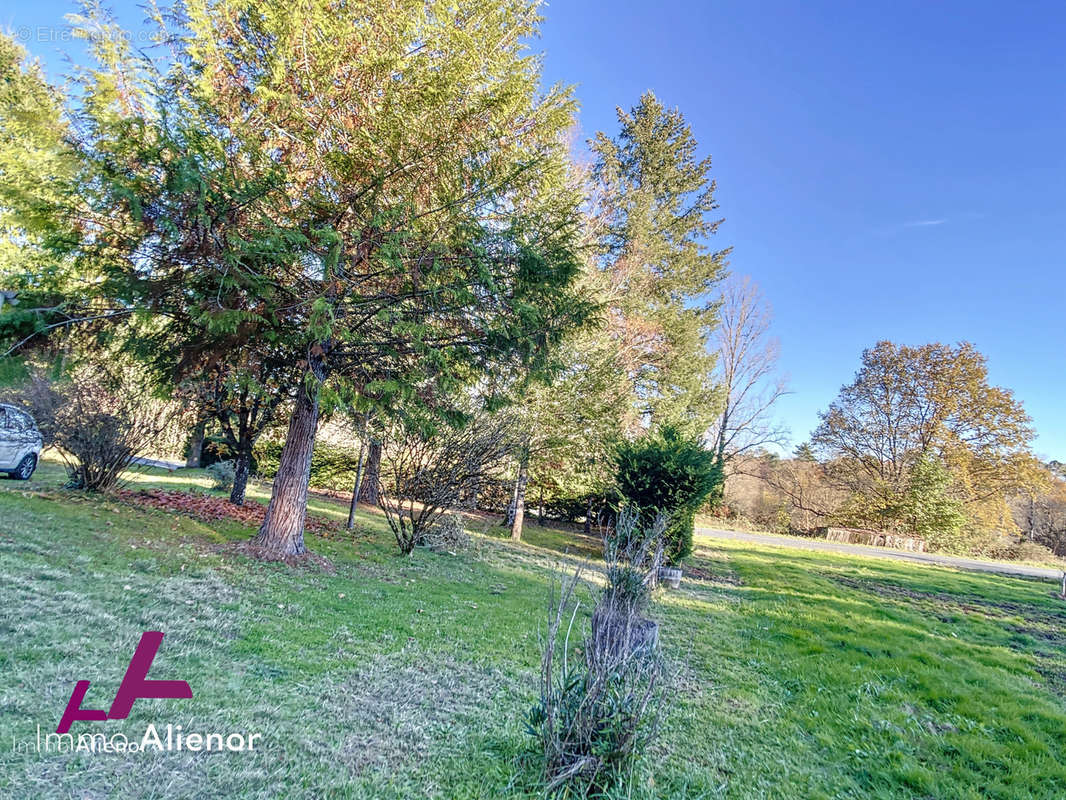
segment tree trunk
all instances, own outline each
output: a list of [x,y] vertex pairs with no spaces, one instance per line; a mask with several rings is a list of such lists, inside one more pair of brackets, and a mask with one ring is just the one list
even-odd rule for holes
[[280,456],[278,471],[273,484],[272,496],[262,525],[253,542],[279,555],[299,555],[306,551],[303,538],[311,463],[319,409],[319,389],[325,371],[321,356],[311,357],[310,367],[315,377],[312,388],[302,387],[298,392],[285,443]]
[[516,475],[512,491],[512,497],[507,508],[505,520],[505,525],[509,527],[513,526],[518,498],[520,481],[521,475]]
[[[238,422],[235,440],[231,443],[235,445],[234,480],[229,502],[243,507],[251,460],[251,454],[254,441],[250,428],[251,412],[246,408],[242,408],[238,415]],[[227,426],[231,437],[233,433],[231,426]]]
[[200,419],[196,424],[193,430],[190,442],[188,456],[185,464],[186,468],[199,468],[200,466],[203,445],[205,437],[206,420]]
[[245,501],[247,483],[249,475],[251,458],[251,444],[247,443],[239,449],[234,462],[234,478],[229,501],[236,506],[243,506]]
[[382,446],[380,442],[371,440],[367,460],[366,469],[360,499],[363,503],[373,506],[379,506],[379,488],[380,466]]
[[591,535],[593,498],[590,494],[587,498],[586,507],[586,512],[584,524],[584,531],[585,535]]
[[529,459],[528,455],[524,455],[521,461],[517,480],[514,507],[514,515],[511,527],[511,538],[515,541],[521,540],[524,517],[524,509],[525,491],[528,480],[528,467]]
[[355,482],[351,499],[349,513],[346,525],[346,530],[352,530],[354,525],[354,519],[362,488],[364,467],[364,459],[366,447],[365,439],[362,439],[360,445],[359,457]]

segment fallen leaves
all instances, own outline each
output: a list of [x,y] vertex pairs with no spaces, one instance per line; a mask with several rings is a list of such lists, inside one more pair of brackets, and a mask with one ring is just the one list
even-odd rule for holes
[[[139,491],[119,490],[116,495],[130,504],[178,513],[203,521],[211,522],[227,520],[233,520],[252,527],[261,526],[267,509],[259,503],[249,502],[242,506],[237,506],[222,498],[204,494],[197,494],[176,490],[147,489]],[[305,530],[322,534],[329,529],[330,521],[308,513],[305,524]]]

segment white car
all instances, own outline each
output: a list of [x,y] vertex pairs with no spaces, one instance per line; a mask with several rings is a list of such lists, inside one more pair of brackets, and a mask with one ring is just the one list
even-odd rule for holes
[[0,404],[0,472],[7,472],[10,477],[22,480],[28,480],[35,470],[42,447],[42,438],[35,422],[28,414],[13,406]]

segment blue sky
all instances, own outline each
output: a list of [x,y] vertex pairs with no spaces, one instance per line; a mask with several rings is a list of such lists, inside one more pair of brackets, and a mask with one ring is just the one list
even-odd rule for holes
[[[547,79],[577,84],[583,136],[615,129],[614,106],[632,106],[646,88],[687,115],[704,152],[712,155],[723,224],[712,246],[733,246],[732,270],[755,278],[773,305],[784,370],[790,375],[792,392],[778,410],[797,442],[806,438],[823,410],[858,368],[861,351],[881,338],[909,344],[971,340],[988,357],[991,381],[1014,390],[1035,420],[1038,454],[1066,461],[1066,46],[1066,6],[1059,2],[1005,4],[985,2],[756,2],[556,0],[547,7],[543,41]],[[0,25],[32,29],[25,44],[56,72],[64,42],[40,41],[33,28],[60,24],[68,3],[43,0],[0,13]],[[140,15],[128,4],[119,16],[133,24]]]
[[631,106],[646,88],[686,114],[705,153],[712,154],[723,223],[714,245],[733,245],[732,270],[753,276],[774,306],[775,326],[793,393],[781,402],[780,414],[800,442],[843,384],[853,379],[863,348],[883,338],[905,343],[970,340],[988,357],[991,381],[1013,389],[1036,421],[1038,453],[1066,461],[1066,5],[1060,2],[1011,4],[976,2],[756,2],[555,0],[547,9],[543,41],[549,78],[577,82],[583,132],[614,129],[614,106]]

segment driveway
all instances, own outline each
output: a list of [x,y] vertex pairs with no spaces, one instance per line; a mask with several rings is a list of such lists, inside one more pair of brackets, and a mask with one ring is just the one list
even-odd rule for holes
[[797,537],[722,530],[698,527],[695,532],[707,537],[810,550],[817,550],[905,561],[915,561],[962,569],[1057,581],[1062,581],[1063,570],[1011,563],[983,561],[939,554],[919,553]]

